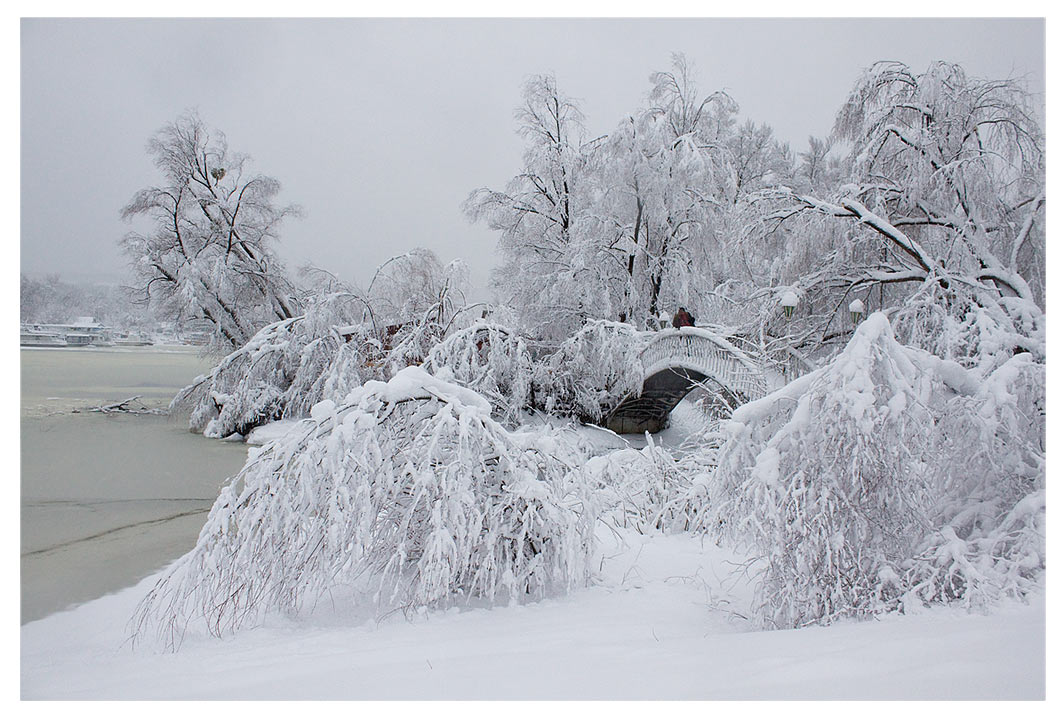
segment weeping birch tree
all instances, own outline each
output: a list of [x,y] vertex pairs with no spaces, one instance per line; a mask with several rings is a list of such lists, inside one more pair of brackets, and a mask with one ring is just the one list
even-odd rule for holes
[[502,294],[504,303],[517,309],[521,319],[538,334],[567,333],[580,325],[605,300],[595,249],[583,241],[583,226],[587,202],[583,179],[587,161],[594,143],[583,143],[583,116],[574,100],[562,94],[552,76],[542,75],[531,78],[523,87],[522,102],[515,113],[519,133],[526,143],[522,168],[503,191],[481,188],[470,193],[464,208],[471,220],[484,222],[498,233],[503,262],[495,274],[495,288]]
[[178,320],[206,319],[214,327],[213,348],[229,351],[245,344],[256,331],[270,322],[289,319],[298,314],[298,306],[284,267],[272,248],[282,220],[299,212],[295,206],[278,206],[275,199],[281,188],[277,179],[250,171],[248,156],[230,150],[223,134],[207,127],[194,110],[162,128],[149,142],[147,150],[163,177],[162,184],[139,190],[121,212],[125,220],[147,219],[149,229],[128,233],[120,242],[137,277],[139,294],[162,316]]

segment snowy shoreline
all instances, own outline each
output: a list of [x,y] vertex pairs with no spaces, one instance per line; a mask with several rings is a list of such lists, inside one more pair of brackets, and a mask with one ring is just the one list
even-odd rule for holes
[[[21,630],[21,691],[23,699],[715,699],[1043,699],[1045,694],[1045,606],[1043,573],[1029,580],[1028,605],[1005,599],[984,615],[953,604],[919,608],[917,602],[870,620],[837,619],[830,625],[771,631],[755,630],[756,585],[748,558],[695,531],[660,532],[649,519],[631,520],[622,506],[618,514],[597,524],[597,544],[586,542],[590,585],[574,584],[567,594],[550,587],[541,601],[497,606],[482,598],[447,609],[390,612],[341,581],[308,598],[294,614],[265,609],[259,621],[220,638],[210,636],[202,615],[176,613],[179,649],[174,653],[150,630],[130,641],[131,622],[140,603],[166,571],[152,575],[132,587],[24,625]],[[398,400],[427,385],[447,410],[485,417],[491,407],[477,395],[410,368],[388,383],[369,382],[363,390]],[[613,449],[639,444],[598,429],[576,428],[588,450],[590,473],[606,487]],[[304,422],[276,422],[248,436],[252,463],[299,433],[289,431]],[[673,427],[647,443],[647,452],[659,441],[679,447],[699,429],[695,409],[677,410]],[[322,401],[312,409],[308,427],[331,426],[338,415],[334,402]],[[340,455],[364,455],[355,444],[335,444]],[[734,423],[763,408],[750,403],[736,413]],[[198,447],[235,445],[190,437]]]

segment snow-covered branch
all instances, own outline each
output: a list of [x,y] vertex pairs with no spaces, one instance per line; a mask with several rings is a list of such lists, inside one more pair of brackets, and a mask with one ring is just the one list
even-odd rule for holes
[[327,400],[314,405],[309,419],[253,456],[217,499],[195,548],[171,567],[141,604],[131,626],[138,639],[156,631],[169,646],[177,647],[191,621],[217,635],[259,622],[269,611],[298,611],[325,595],[369,598],[382,610],[448,605],[477,599],[522,602],[584,585],[590,574],[596,506],[568,462],[568,439],[562,434],[511,434],[490,417],[490,404],[478,394],[410,367],[385,383],[372,380],[350,394],[341,405]]

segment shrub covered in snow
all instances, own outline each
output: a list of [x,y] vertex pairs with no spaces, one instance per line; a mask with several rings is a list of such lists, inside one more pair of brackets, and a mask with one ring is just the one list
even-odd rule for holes
[[175,397],[171,406],[191,410],[190,429],[213,438],[223,438],[232,434],[246,435],[252,428],[277,419],[306,417],[314,404],[324,399],[338,399],[367,379],[378,376],[372,365],[380,362],[379,344],[369,324],[351,324],[352,317],[360,316],[361,309],[350,294],[337,293],[310,304],[305,315],[271,324],[258,331],[248,343],[225,357],[207,374],[198,378]]
[[708,500],[711,513],[709,527],[724,538],[750,545],[763,561],[758,598],[759,618],[768,626],[791,627],[901,608],[913,601],[950,600],[987,592],[1021,594],[1029,587],[1028,578],[1043,567],[1043,480],[1043,448],[1030,441],[1043,417],[1036,416],[1037,371],[1032,360],[1017,358],[979,391],[974,377],[958,365],[897,343],[884,314],[874,314],[861,325],[844,351],[829,365],[734,413]]
[[566,340],[536,369],[535,404],[551,414],[574,416],[586,422],[596,422],[609,413],[625,396],[638,390],[643,380],[643,370],[639,355],[646,339],[630,324],[598,320],[586,322],[583,328]]
[[921,601],[960,601],[969,606],[982,606],[1005,597],[1021,598],[1033,589],[1045,566],[1045,367],[1021,352],[988,376],[971,395],[958,397],[949,404],[938,426],[941,459],[934,468],[941,496],[930,515],[935,529],[925,537],[904,575],[912,598]]
[[558,458],[555,443],[563,439],[542,432],[511,434],[491,418],[489,402],[474,392],[434,378],[419,368],[406,368],[387,383],[372,380],[350,394],[341,408],[327,400],[316,405],[303,427],[264,447],[221,492],[193,550],[177,562],[142,603],[134,620],[138,631],[154,623],[171,642],[178,641],[188,619],[203,615],[212,633],[219,633],[258,621],[269,610],[297,611],[304,603],[343,585],[368,594],[381,609],[438,606],[475,597],[521,601],[582,585],[589,575],[595,512],[571,466]]
[[598,492],[604,518],[621,527],[632,527],[639,531],[663,530],[667,532],[692,530],[699,527],[707,510],[706,494],[713,474],[715,459],[715,446],[710,444],[677,457],[665,447],[651,442],[641,450],[628,448],[593,457],[585,463],[584,472],[588,486]]

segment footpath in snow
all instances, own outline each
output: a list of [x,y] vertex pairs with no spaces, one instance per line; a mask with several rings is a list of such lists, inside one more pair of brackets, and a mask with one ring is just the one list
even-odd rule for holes
[[601,581],[589,588],[534,604],[431,612],[408,619],[397,613],[381,621],[358,609],[326,606],[295,618],[276,616],[265,625],[220,640],[191,630],[178,653],[167,653],[149,643],[129,647],[126,622],[155,579],[21,627],[21,694],[23,699],[962,699],[1042,699],[1045,694],[1045,601],[1003,606],[990,615],[971,614],[957,608],[937,608],[915,615],[783,631],[751,631],[743,615],[750,587],[733,576],[735,557],[694,536],[602,532]]

